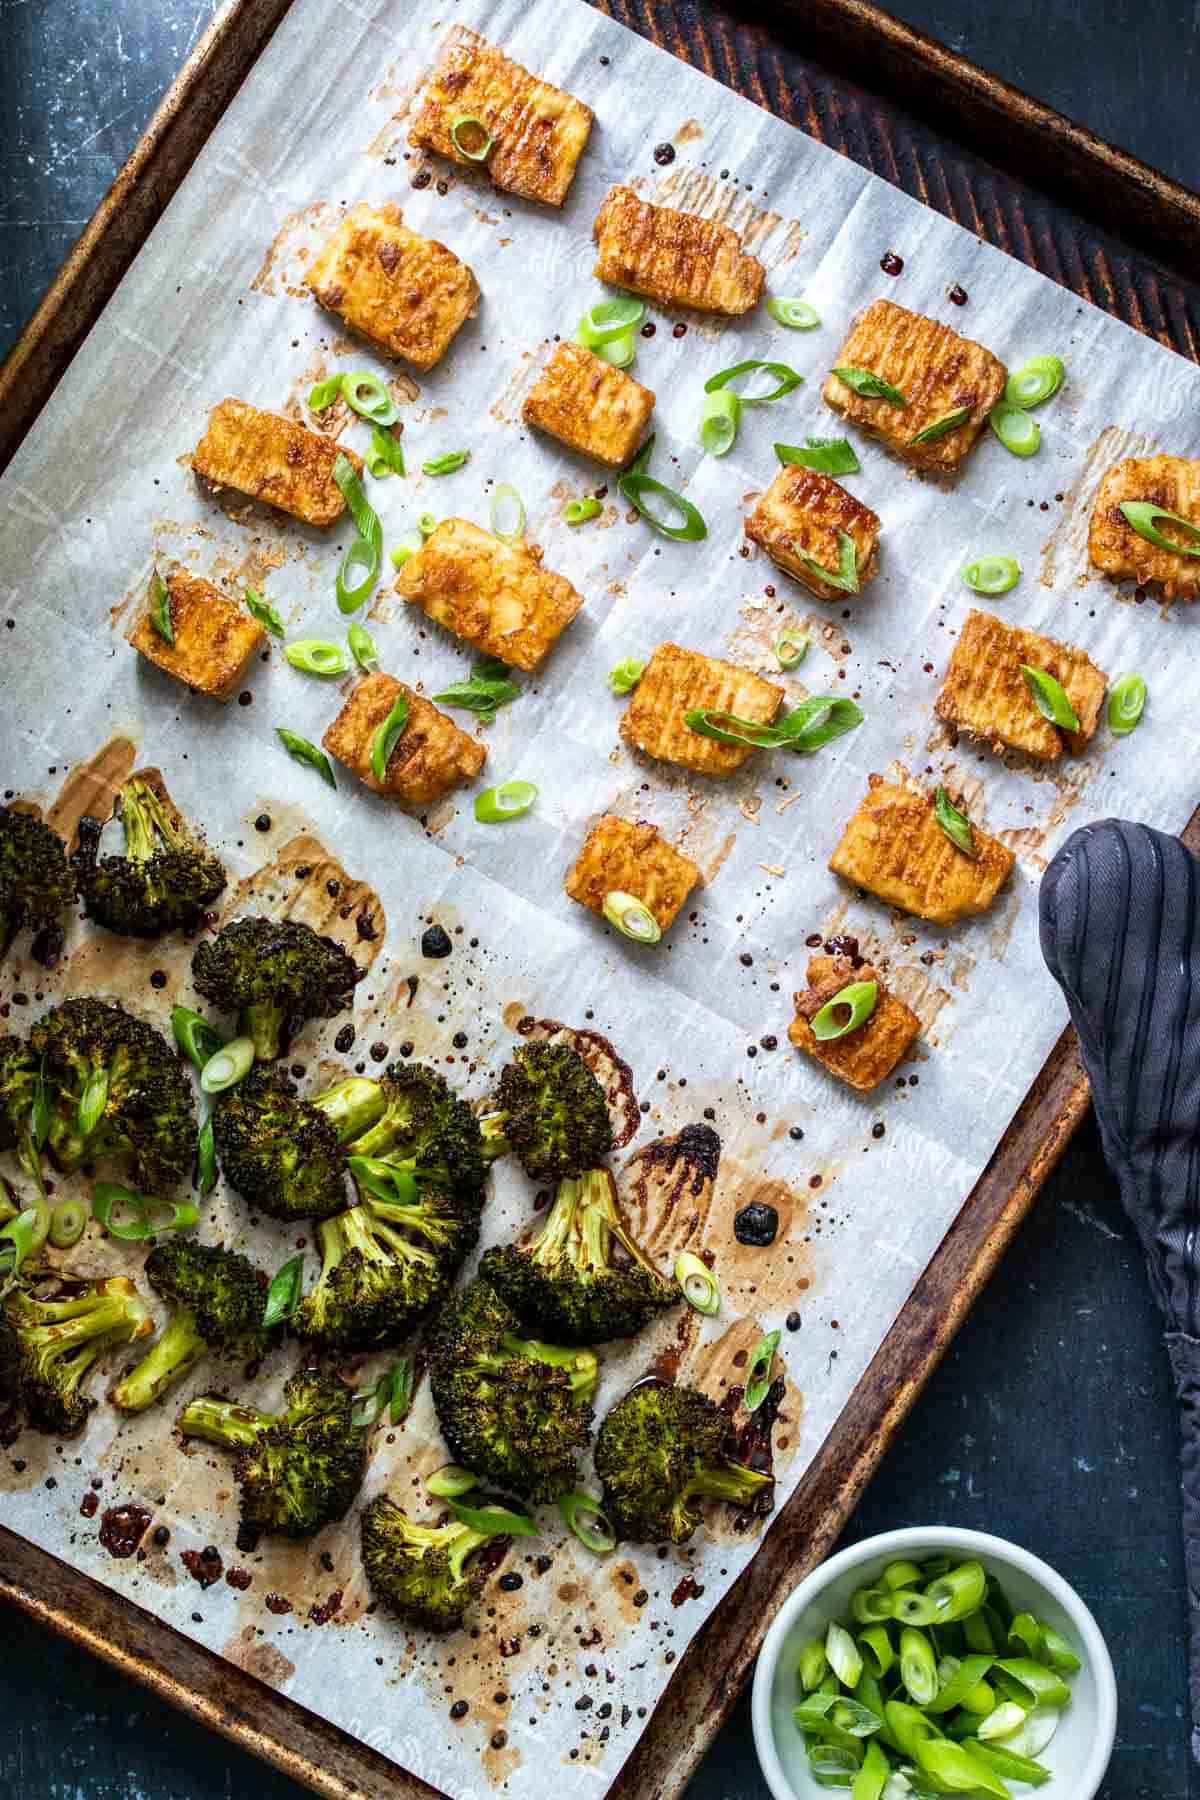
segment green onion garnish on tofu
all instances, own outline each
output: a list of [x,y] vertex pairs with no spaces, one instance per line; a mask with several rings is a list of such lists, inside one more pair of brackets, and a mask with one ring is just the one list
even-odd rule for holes
[[863,397],[884,399],[894,406],[902,408],[908,405],[906,397],[899,389],[882,377],[866,369],[851,365],[834,367],[832,372],[846,385]]
[[1022,664],[1020,667],[1035,703],[1044,717],[1061,729],[1075,731],[1080,730],[1080,723],[1065,690],[1057,680],[1046,671]]

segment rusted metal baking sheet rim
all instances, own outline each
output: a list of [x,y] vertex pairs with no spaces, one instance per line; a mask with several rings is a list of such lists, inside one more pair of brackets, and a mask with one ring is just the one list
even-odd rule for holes
[[[623,1800],[679,1793],[736,1699],[767,1625],[796,1579],[828,1552],[901,1423],[993,1270],[1086,1111],[1089,1093],[1072,1032],[1059,1042],[796,1493],[779,1514],[761,1551],[682,1657],[665,1698],[611,1790]],[[604,10],[761,102],[762,82],[745,74],[729,44],[747,31],[762,45],[766,30],[794,20],[805,42],[854,82],[869,70],[874,90],[951,128],[964,146],[1046,191],[1047,184],[1087,217],[1102,204],[1105,226],[1121,232],[1135,250],[1183,269],[1200,267],[1200,198],[859,0],[785,0],[764,19],[707,6],[691,25],[664,0],[602,0]],[[430,1795],[427,1784],[109,1590],[0,1526],[0,1595],[318,1793],[344,1800]],[[227,0],[168,93],[153,121],[0,372],[0,468],[6,465],[291,1]],[[1137,300],[1104,295],[1112,311],[1137,314]],[[1184,836],[1200,849],[1200,812]]]

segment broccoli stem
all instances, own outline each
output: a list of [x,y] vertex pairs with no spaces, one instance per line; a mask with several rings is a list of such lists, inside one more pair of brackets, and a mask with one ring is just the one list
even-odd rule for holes
[[[540,1265],[555,1268],[567,1255],[576,1267],[582,1267],[587,1252],[579,1231],[579,1206],[583,1186],[578,1179],[566,1178],[560,1183],[544,1226],[529,1251],[532,1260]],[[604,1260],[601,1255],[600,1267]]]
[[379,1083],[364,1077],[350,1077],[314,1098],[311,1103],[320,1110],[334,1127],[340,1144],[353,1140],[376,1124],[386,1111],[386,1099]]
[[737,1505],[747,1505],[763,1488],[773,1483],[770,1476],[748,1469],[728,1465],[723,1467],[705,1466],[689,1480],[683,1497],[698,1496],[721,1499]]
[[563,1369],[568,1373],[572,1393],[590,1399],[595,1389],[598,1377],[598,1360],[591,1349],[576,1349],[552,1345],[538,1340],[518,1338],[514,1333],[504,1332],[501,1342],[507,1356],[535,1360]]
[[483,1142],[483,1152],[485,1163],[489,1163],[500,1158],[509,1153],[510,1147],[505,1134],[505,1126],[508,1116],[506,1112],[496,1112],[482,1117],[479,1121]]
[[125,835],[125,854],[130,861],[147,862],[156,852],[158,845],[155,835],[156,828],[170,842],[169,826],[158,798],[142,781],[132,781],[122,789],[120,799],[120,813]]
[[240,1032],[253,1040],[256,1060],[267,1062],[277,1059],[281,1051],[285,1014],[283,1007],[273,1001],[255,1001],[246,1006],[240,1016]]
[[236,1449],[253,1447],[261,1435],[279,1421],[275,1417],[239,1403],[225,1401],[212,1396],[203,1396],[192,1401],[181,1416],[180,1429],[184,1436],[197,1437],[224,1448]]
[[657,1268],[628,1231],[618,1208],[613,1177],[607,1169],[594,1169],[582,1176],[583,1231],[593,1266],[603,1268],[609,1265],[609,1237],[615,1238],[633,1262],[647,1273],[660,1278]]
[[188,1309],[180,1309],[171,1318],[166,1328],[144,1358],[112,1387],[109,1397],[119,1409],[129,1412],[145,1410],[205,1355],[208,1347],[200,1333],[193,1314]]

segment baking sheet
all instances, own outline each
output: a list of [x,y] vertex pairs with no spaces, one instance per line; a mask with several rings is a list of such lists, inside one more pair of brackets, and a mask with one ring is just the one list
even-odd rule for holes
[[[27,792],[120,730],[166,771],[172,792],[247,869],[304,830],[380,893],[390,930],[359,1004],[358,1047],[403,1038],[439,1060],[462,1025],[471,1092],[482,1093],[520,1012],[591,1023],[613,1036],[650,1108],[637,1144],[713,1112],[725,1153],[704,1235],[726,1276],[726,1319],[683,1351],[680,1373],[732,1379],[736,1349],[798,1306],[803,1326],[784,1343],[791,1382],[781,1459],[781,1500],[825,1435],[1064,1022],[1036,954],[1034,881],[1058,837],[1085,817],[1121,810],[1177,827],[1192,807],[1184,610],[1129,606],[1085,573],[1078,521],[1102,467],[1148,442],[1187,453],[1195,441],[1195,371],[585,9],[461,9],[430,22],[342,7],[335,18],[301,3],[290,14],[0,488],[15,585],[4,657],[6,762]],[[302,530],[225,519],[176,464],[223,392],[279,408],[332,367],[374,366],[290,287],[341,204],[399,199],[409,224],[443,237],[481,276],[484,309],[405,410],[408,461],[471,443],[472,464],[443,483],[417,479],[375,490],[389,543],[426,507],[487,520],[486,480],[515,480],[548,563],[576,580],[589,602],[531,692],[489,732],[491,779],[527,773],[543,790],[538,815],[503,833],[476,826],[468,808],[431,817],[428,835],[342,776],[335,796],[283,759],[269,728],[283,722],[317,740],[339,699],[273,659],[250,680],[253,705],[220,712],[141,667],[119,635],[155,552],[217,577],[256,579],[303,634],[334,634],[333,546]],[[352,1532],[245,1560],[254,1588],[200,1592],[179,1566],[178,1551],[231,1540],[229,1481],[169,1443],[161,1419],[111,1433],[103,1413],[78,1447],[22,1439],[4,1520],[82,1566],[452,1793],[514,1776],[526,1791],[609,1780],[669,1676],[675,1656],[751,1552],[739,1537],[665,1559],[640,1551],[597,1566],[568,1544],[514,1596],[490,1590],[480,1640],[435,1655],[401,1628],[362,1616]],[[1043,413],[1043,454],[1023,465],[986,443],[951,492],[910,476],[868,444],[854,489],[885,518],[883,573],[847,616],[810,603],[768,564],[739,555],[742,504],[774,471],[771,442],[834,428],[818,387],[852,312],[880,292],[969,330],[1011,362],[1052,347],[1069,361],[1071,384]],[[827,323],[804,338],[757,318],[721,329],[690,318],[679,340],[662,313],[634,372],[659,391],[657,473],[689,491],[711,528],[705,547],[668,545],[616,517],[576,534],[557,522],[563,499],[593,488],[597,473],[516,430],[520,399],[549,336],[568,329],[591,298],[589,224],[610,180],[635,178],[650,195],[729,217],[768,264],[773,292],[806,292]],[[1110,673],[1137,666],[1152,684],[1147,726],[1050,777],[945,745],[932,733],[930,705],[968,596],[955,572],[970,556],[999,548],[1019,556],[1027,578],[997,610],[1085,646]],[[861,693],[868,723],[808,763],[775,756],[729,785],[701,788],[615,751],[617,708],[601,682],[607,666],[666,637],[767,669],[783,600],[830,627],[801,671],[809,688]],[[454,20],[469,22],[596,108],[598,128],[562,217],[515,202],[458,171],[405,159],[405,93]],[[853,900],[822,870],[868,772],[900,754],[915,771],[986,783],[975,814],[1011,834],[1021,862],[1012,892],[990,918],[946,936]],[[931,1034],[917,1084],[864,1102],[759,1037],[783,1038],[809,935],[838,928],[879,943]],[[643,812],[682,838],[710,878],[696,912],[654,959],[611,938],[560,895],[558,881],[595,810]],[[702,376],[749,353],[787,358],[810,377],[798,396],[747,418],[733,457],[705,464],[692,446]],[[67,964],[68,985],[111,984],[165,1017],[180,959],[95,940]],[[142,1564],[114,1564],[76,1510],[93,1473],[103,1501],[139,1499],[173,1532]],[[373,608],[384,665],[436,692],[468,659],[387,601]],[[752,1259],[732,1247],[732,1211],[775,1179],[789,1243]],[[425,1398],[404,1438],[377,1448],[367,1489],[409,1487],[408,1444],[431,1467]],[[664,1350],[671,1325],[607,1360],[600,1409]],[[464,931],[448,964],[423,964],[414,940],[429,916]],[[504,1170],[487,1241],[510,1236],[529,1196]],[[341,1611],[322,1627],[299,1604],[342,1590]],[[5,997],[44,986],[20,967],[5,970]],[[243,1209],[217,1199],[213,1227],[244,1229]],[[685,1563],[704,1593],[672,1606]],[[246,1237],[265,1261],[282,1256],[279,1236]],[[341,1022],[302,1043],[310,1066]],[[898,283],[878,271],[887,249],[905,258]],[[291,1615],[263,1611],[269,1588],[293,1602]],[[651,148],[675,140],[676,162],[662,172]],[[955,280],[971,295],[961,313],[944,299]],[[445,1718],[456,1695],[471,1702],[461,1725]]]

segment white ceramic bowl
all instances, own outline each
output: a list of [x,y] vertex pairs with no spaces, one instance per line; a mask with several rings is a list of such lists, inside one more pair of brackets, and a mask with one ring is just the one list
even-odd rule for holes
[[1063,1711],[1057,1731],[1040,1758],[1054,1774],[1037,1790],[1017,1783],[1012,1792],[1044,1800],[1094,1800],[1111,1758],[1116,1729],[1117,1691],[1111,1659],[1093,1615],[1077,1593],[1043,1561],[1017,1546],[988,1534],[962,1529],[931,1527],[900,1530],[874,1537],[841,1551],[806,1577],[786,1600],[767,1633],[756,1665],[752,1701],[753,1729],[758,1759],[774,1800],[823,1800],[827,1792],[811,1779],[804,1743],[792,1715],[799,1698],[795,1664],[802,1644],[825,1631],[831,1619],[845,1620],[851,1593],[877,1579],[887,1564],[900,1558],[918,1560],[946,1551],[961,1560],[976,1559],[996,1573],[1016,1610],[1027,1610],[1060,1630],[1081,1656],[1084,1668],[1070,1679],[1073,1700]]

